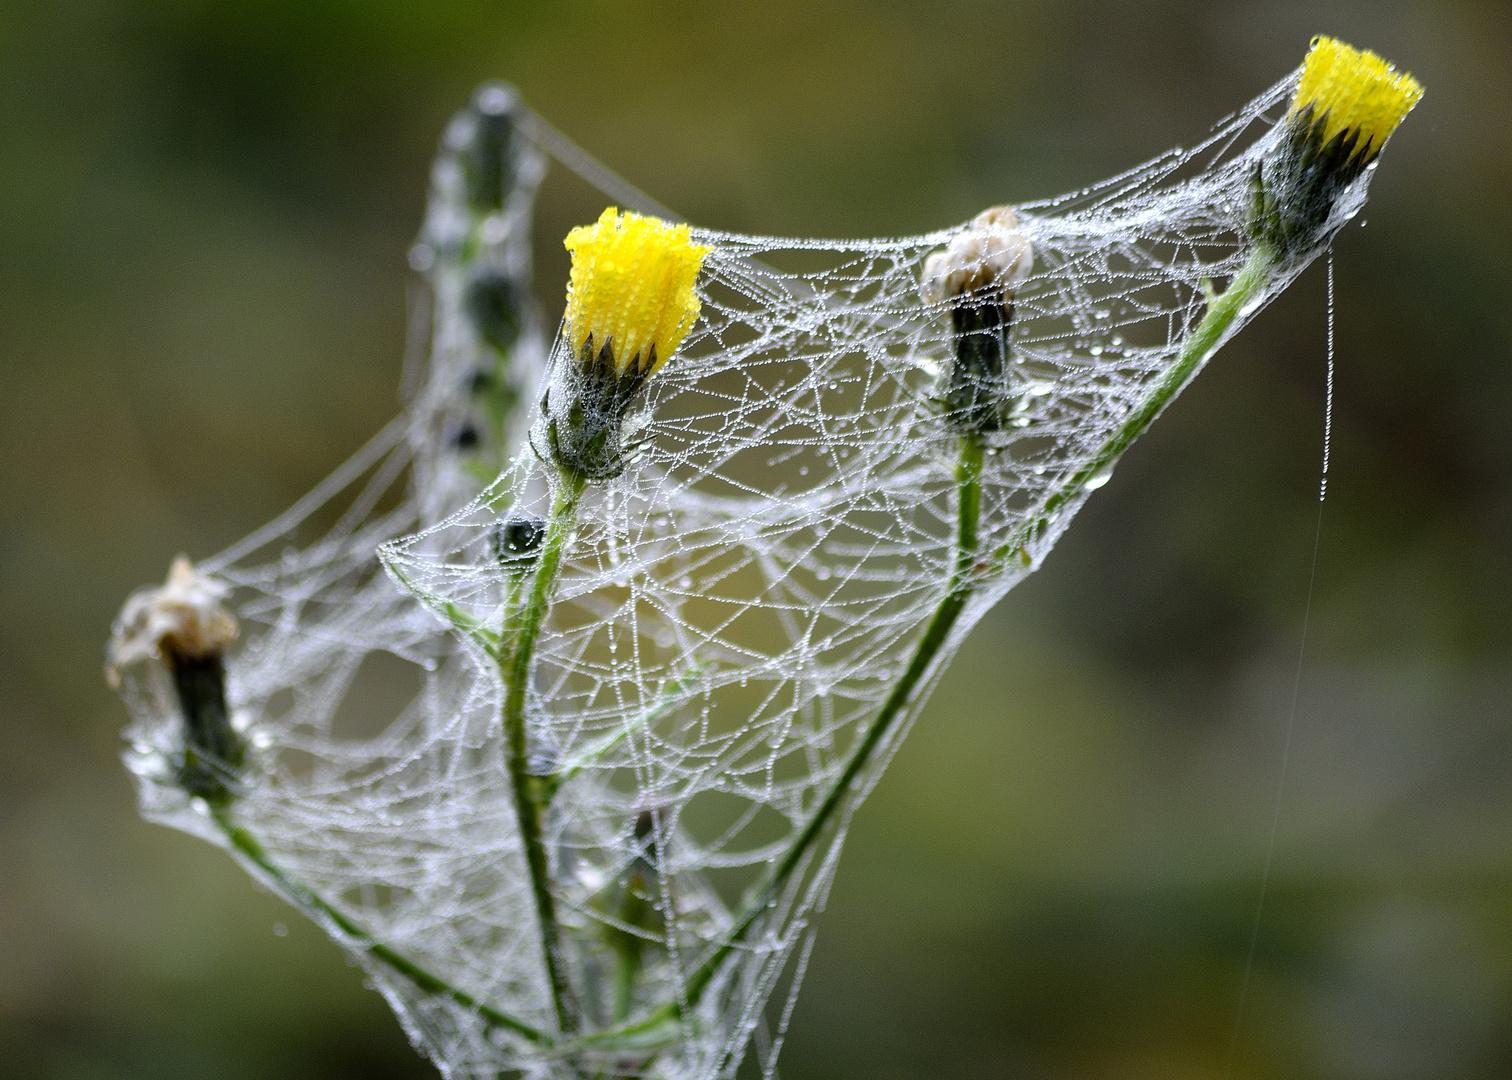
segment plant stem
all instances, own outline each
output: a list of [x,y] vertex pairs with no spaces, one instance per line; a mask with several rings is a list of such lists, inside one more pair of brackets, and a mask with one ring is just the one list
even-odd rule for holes
[[735,926],[722,945],[704,961],[689,980],[686,993],[689,1008],[695,1005],[729,954],[743,941],[753,925],[801,864],[818,837],[842,805],[859,775],[908,703],[917,684],[924,677],[974,589],[983,448],[978,435],[962,435],[960,456],[956,471],[958,496],[958,528],[955,563],[946,595],[937,608],[906,669],[832,787],[796,840],[752,895]]
[[549,857],[542,838],[543,786],[529,773],[526,713],[527,694],[535,646],[557,584],[564,549],[576,525],[576,512],[586,481],[564,470],[560,477],[528,600],[519,612],[516,625],[506,628],[500,661],[505,687],[502,717],[505,739],[505,754],[536,907],[545,965],[560,1032],[571,1033],[577,1029],[577,1008],[567,977],[550,877]]
[[423,991],[446,998],[477,1015],[491,1025],[509,1030],[538,1045],[549,1046],[552,1040],[535,1028],[486,1005],[378,941],[367,931],[308,887],[277,866],[262,846],[249,831],[233,823],[228,807],[212,809],[213,818],[234,848],[273,880],[288,899],[307,914],[319,920],[322,916],[341,930],[347,940],[408,979]]
[[1240,312],[1265,282],[1277,260],[1268,245],[1257,244],[1238,273],[1223,294],[1209,297],[1207,313],[1184,344],[1175,363],[1153,388],[1140,406],[1103,445],[1096,454],[1059,489],[1049,496],[1035,515],[1026,521],[1020,532],[1022,540],[1032,539],[1045,524],[1092,479],[1111,467],[1136,439],[1143,433],[1192,378],[1200,367],[1222,343],[1224,335]]
[[[908,666],[836,782],[798,838],[754,894],[723,944],[700,965],[686,985],[687,1009],[694,1007],[720,968],[795,871],[905,706],[930,666],[977,584],[976,560],[982,449],[977,437],[965,435],[958,467],[958,534],[955,565],[949,589],[931,619]],[[1094,477],[1112,466],[1185,386],[1220,344],[1233,322],[1266,281],[1277,260],[1270,247],[1258,243],[1223,294],[1210,298],[1207,313],[1182,347],[1175,364],[1152,389],[1136,411],[1071,478],[1049,496],[993,558],[992,565],[1001,566],[1008,554],[1023,547]],[[685,1008],[674,1001],[639,1022],[594,1036],[584,1042],[607,1041],[648,1032],[681,1018]]]

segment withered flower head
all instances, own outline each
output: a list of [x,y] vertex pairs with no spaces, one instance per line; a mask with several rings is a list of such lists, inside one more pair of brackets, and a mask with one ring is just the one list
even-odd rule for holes
[[961,432],[982,434],[1000,429],[1008,400],[1005,365],[1010,351],[1014,295],[1033,269],[1033,248],[1012,210],[1007,206],[988,209],[973,219],[968,229],[954,238],[946,248],[925,258],[920,293],[926,303],[947,305],[952,322],[953,361],[944,380],[942,399],[946,423]]
[[118,686],[122,669],[156,657],[171,663],[175,658],[198,659],[221,652],[238,634],[237,622],[222,603],[230,591],[226,585],[196,570],[186,556],[179,556],[174,561],[164,586],[139,590],[128,599],[113,627],[113,635],[107,647],[107,679],[113,687]]
[[118,687],[122,668],[158,657],[171,672],[181,711],[183,747],[177,766],[177,780],[183,790],[214,805],[228,805],[236,795],[247,750],[245,741],[230,722],[225,693],[224,649],[237,635],[236,621],[222,603],[230,591],[226,585],[194,569],[186,556],[175,559],[164,586],[142,590],[130,597],[117,620],[107,650],[107,680]]

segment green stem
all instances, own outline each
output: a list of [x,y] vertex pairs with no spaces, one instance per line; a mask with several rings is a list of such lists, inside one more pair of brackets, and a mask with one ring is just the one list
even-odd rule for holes
[[253,863],[275,882],[288,900],[307,914],[318,919],[323,917],[341,930],[350,943],[360,948],[426,992],[445,998],[474,1013],[491,1025],[509,1030],[538,1045],[551,1046],[551,1040],[539,1030],[486,1005],[373,938],[371,934],[308,887],[277,866],[259,842],[245,828],[234,825],[228,808],[217,808],[212,811],[214,819],[235,850]]
[[[957,558],[949,590],[932,617],[910,663],[838,779],[801,834],[754,895],[723,944],[704,961],[689,980],[685,1001],[691,1010],[729,955],[738,947],[767,906],[794,873],[828,821],[841,806],[849,790],[923,678],[975,588],[977,580],[976,557],[982,448],[977,438],[965,436],[957,472],[959,499]],[[991,564],[1000,568],[1014,552],[1026,552],[1025,545],[1096,476],[1111,467],[1180,392],[1222,342],[1234,320],[1264,285],[1277,260],[1269,247],[1258,243],[1223,294],[1210,298],[1207,313],[1180,350],[1176,363],[1158,382],[1135,412],[1020,528],[995,554]],[[669,1003],[641,1021],[585,1039],[583,1043],[614,1041],[648,1034],[680,1019],[685,1009],[677,1003]]]
[[1267,245],[1257,244],[1240,270],[1223,294],[1209,297],[1207,313],[1182,347],[1176,362],[1154,387],[1140,406],[1086,464],[1044,502],[1038,513],[1025,522],[1020,534],[1023,540],[1033,539],[1055,514],[1093,479],[1107,470],[1152,423],[1193,377],[1201,366],[1222,343],[1224,336],[1240,312],[1264,284],[1276,262],[1276,257]]
[[502,717],[505,739],[505,754],[515,801],[519,830],[527,861],[537,913],[545,965],[559,1028],[565,1034],[577,1030],[577,1008],[567,977],[542,825],[545,801],[539,780],[529,773],[526,713],[527,693],[535,646],[558,581],[563,552],[576,526],[576,511],[586,484],[581,478],[563,471],[554,498],[550,518],[528,598],[515,623],[503,636],[508,644],[500,656],[505,689]]
[[978,436],[963,435],[957,471],[958,497],[958,531],[955,563],[947,593],[935,612],[906,669],[832,787],[791,847],[752,895],[735,926],[722,945],[703,962],[687,983],[686,998],[690,1008],[695,1005],[729,954],[739,946],[759,917],[798,869],[826,825],[834,817],[874,753],[908,703],[917,684],[925,676],[974,589],[983,448]]

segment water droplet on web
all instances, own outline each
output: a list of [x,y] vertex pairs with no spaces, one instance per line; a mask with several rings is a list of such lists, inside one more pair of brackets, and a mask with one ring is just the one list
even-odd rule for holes
[[506,218],[501,214],[489,215],[480,228],[480,236],[485,244],[497,244],[502,242],[508,235],[509,230]]
[[1106,485],[1111,479],[1114,468],[1110,465],[1100,469],[1087,479],[1083,485],[1085,491],[1094,491]]
[[124,762],[128,770],[137,776],[145,776],[159,771],[161,760],[157,754],[149,749],[145,751],[136,751],[125,756]]
[[691,588],[693,584],[691,577],[687,576],[682,576],[678,581],[679,588],[686,590]]
[[806,466],[804,466],[799,469],[799,476],[807,476],[809,472],[809,468]]
[[1092,356],[1096,357],[1102,355],[1104,351],[1103,347],[1100,345],[1093,345],[1089,351]]
[[830,579],[832,575],[831,570],[827,567],[821,566],[816,569],[815,574],[816,578],[821,581],[826,581]]
[[271,734],[264,730],[257,730],[251,737],[251,742],[254,747],[260,749],[265,749],[271,746],[274,740]]

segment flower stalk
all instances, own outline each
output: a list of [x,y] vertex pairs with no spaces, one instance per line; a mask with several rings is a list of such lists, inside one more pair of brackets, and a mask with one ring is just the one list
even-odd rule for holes
[[[688,227],[609,208],[594,225],[571,230],[564,244],[574,257],[561,344],[552,380],[542,404],[547,445],[557,473],[552,505],[524,604],[517,602],[521,579],[513,575],[497,657],[504,686],[502,713],[505,757],[536,910],[545,968],[560,1032],[574,1034],[582,1017],[570,982],[544,835],[546,809],[559,784],[530,773],[528,694],[537,643],[558,586],[564,554],[577,528],[578,510],[587,486],[617,477],[627,465],[623,431],[628,408],[644,386],[676,350],[700,314],[700,302],[692,287],[709,247],[691,243]],[[511,541],[501,532],[501,558]]]
[[202,801],[232,849],[256,866],[292,904],[317,921],[335,925],[350,947],[361,949],[427,993],[440,995],[476,1014],[486,1022],[537,1043],[550,1042],[540,1031],[483,1003],[383,943],[300,880],[279,866],[253,834],[234,820],[233,807],[244,786],[248,752],[246,741],[229,719],[225,690],[224,650],[237,634],[237,622],[223,602],[231,590],[223,583],[195,569],[186,557],[176,558],[164,587],[139,591],[125,605],[108,648],[107,679],[117,686],[123,668],[157,657],[172,674],[181,712],[183,749],[174,780],[184,792]]
[[687,998],[690,1007],[696,1004],[729,955],[743,942],[753,926],[804,863],[810,850],[845,802],[854,785],[912,699],[914,690],[929,671],[979,581],[976,566],[984,442],[975,434],[962,435],[956,471],[957,493],[957,530],[954,565],[944,597],[935,610],[905,670],[826,795],[785,854],[751,894],[734,928],[687,981]]
[[552,1041],[543,1032],[484,1003],[374,938],[372,934],[274,862],[271,856],[247,829],[236,824],[227,806],[212,810],[212,817],[234,850],[258,868],[266,878],[270,879],[286,899],[316,921],[332,924],[340,931],[347,945],[365,952],[411,982],[422,991],[447,999],[478,1016],[488,1025],[509,1031],[537,1045],[549,1047]]
[[568,978],[550,872],[550,862],[543,838],[543,819],[546,802],[545,786],[529,771],[528,752],[527,697],[534,650],[559,579],[562,556],[576,527],[577,509],[587,481],[574,473],[560,476],[528,597],[518,613],[506,623],[499,663],[505,686],[502,719],[505,755],[537,916],[545,967],[559,1029],[564,1033],[575,1032],[580,1014]]

